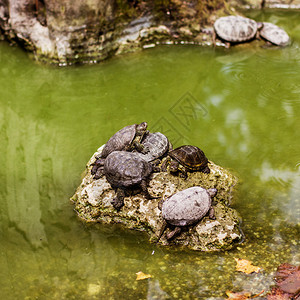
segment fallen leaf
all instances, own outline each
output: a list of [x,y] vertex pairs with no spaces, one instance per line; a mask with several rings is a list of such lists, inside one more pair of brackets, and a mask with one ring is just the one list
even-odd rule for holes
[[257,297],[261,295],[264,291],[260,292],[259,294],[253,295],[251,293],[247,292],[240,292],[234,293],[230,291],[226,291],[226,295],[228,296],[228,299],[235,300],[241,300],[252,299]]
[[300,266],[295,266],[288,263],[282,263],[277,269],[276,275],[275,276],[275,280],[278,284],[279,283],[282,281],[283,281],[293,273],[297,271],[300,271]]
[[252,261],[250,261],[243,259],[234,258],[237,263],[236,268],[237,271],[240,271],[244,273],[249,274],[254,272],[258,273],[261,268],[257,266],[253,266],[251,262]]
[[277,284],[283,291],[288,293],[295,294],[300,292],[300,271],[296,271],[296,272],[290,275],[283,281]]
[[137,277],[136,280],[142,280],[147,279],[152,277],[152,275],[148,274],[144,274],[144,273],[140,271],[136,273]]
[[226,295],[228,296],[228,299],[235,300],[240,300],[249,299],[251,297],[251,293],[247,292],[239,292],[235,293],[230,291],[226,291]]
[[267,296],[267,300],[290,300],[290,295],[286,293],[284,293],[281,289],[277,287],[273,287],[270,294],[268,295]]

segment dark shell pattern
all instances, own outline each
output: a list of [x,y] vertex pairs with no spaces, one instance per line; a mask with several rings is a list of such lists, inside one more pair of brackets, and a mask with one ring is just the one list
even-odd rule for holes
[[169,224],[177,226],[185,226],[190,225],[198,221],[204,217],[208,212],[211,206],[211,197],[206,189],[196,186],[197,187],[192,187],[176,193],[170,197],[165,200],[162,205],[162,216]]
[[222,17],[216,20],[214,24],[214,28],[217,35],[222,39],[229,42],[242,42],[250,40],[254,38],[256,34],[257,30],[257,23],[253,20],[244,17],[238,16],[225,16],[227,17]]
[[184,145],[177,148],[169,152],[169,156],[176,160],[181,164],[191,170],[196,171],[203,169],[207,166],[208,160],[203,151],[199,148],[195,146],[188,145]]
[[169,148],[169,141],[167,137],[161,133],[160,132],[156,132],[154,133],[150,133],[146,136],[142,142],[145,148],[149,150],[146,154],[138,153],[139,156],[148,162],[150,162],[156,159],[161,157],[166,153]]
[[136,153],[121,151],[115,151],[110,154],[107,157],[104,164],[104,173],[109,183],[114,187],[129,187],[135,185],[140,184],[142,180],[148,177],[152,173],[152,168],[150,164],[144,160]]
[[129,125],[123,128],[114,134],[108,141],[105,145],[103,149],[101,154],[101,158],[105,158],[111,153],[114,151],[120,151],[122,150],[133,141],[134,138],[136,133],[136,126],[135,124],[133,125]]
[[281,46],[285,46],[289,44],[290,40],[289,36],[288,35],[283,29],[279,27],[274,24],[266,22],[263,22],[263,27],[260,31],[260,36],[264,39],[274,44],[275,45]]

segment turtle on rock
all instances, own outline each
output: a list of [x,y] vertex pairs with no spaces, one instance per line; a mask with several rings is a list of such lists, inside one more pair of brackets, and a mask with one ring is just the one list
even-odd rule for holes
[[96,161],[93,163],[93,167],[90,174],[94,175],[94,179],[99,179],[103,175],[103,171],[104,161],[108,155],[114,151],[131,151],[135,149],[140,152],[146,154],[149,150],[141,144],[142,138],[143,140],[144,135],[148,134],[147,126],[148,126],[147,122],[143,122],[139,124],[129,125],[121,129],[112,136],[105,145],[100,155],[101,156],[96,157]]
[[151,164],[147,162],[143,159],[136,153],[123,151],[115,151],[108,155],[104,162],[104,173],[108,182],[109,182],[113,189],[115,189],[117,195],[112,202],[112,205],[119,211],[124,204],[124,198],[126,194],[126,189],[134,188],[140,186],[147,198],[154,198],[149,193],[147,187],[147,182],[148,178],[152,171]]
[[249,41],[256,37],[258,28],[258,24],[254,20],[240,16],[226,16],[217,19],[214,24],[214,34],[213,39],[215,44],[216,35],[222,40],[226,42],[226,46],[229,47],[231,43],[239,43]]
[[161,210],[162,216],[164,220],[157,242],[158,243],[163,234],[167,227],[171,227],[172,230],[166,236],[167,240],[169,240],[181,233],[182,227],[192,225],[198,222],[205,216],[208,214],[210,219],[215,219],[214,212],[212,205],[212,199],[217,193],[217,189],[214,188],[210,189],[205,189],[199,186],[194,186],[178,192],[164,200],[159,203],[159,207]]
[[153,132],[155,133],[150,133],[146,135],[142,141],[142,145],[149,151],[146,154],[142,153],[138,153],[139,156],[148,162],[150,162],[155,170],[159,170],[155,167],[161,162],[161,159],[167,154],[169,150],[172,150],[172,145],[169,141],[167,137],[163,134],[159,132]]
[[172,173],[179,173],[181,177],[187,178],[187,171],[193,172],[196,171],[200,171],[204,173],[210,173],[210,170],[208,166],[208,160],[203,151],[199,148],[195,146],[189,145],[185,145],[177,148],[169,152],[167,157],[164,160],[161,166],[161,171],[165,171],[169,170]]
[[267,22],[261,22],[263,23],[258,22],[260,28],[259,33],[260,37],[274,45],[281,46],[286,46],[290,43],[290,39],[288,34],[281,28],[274,24]]

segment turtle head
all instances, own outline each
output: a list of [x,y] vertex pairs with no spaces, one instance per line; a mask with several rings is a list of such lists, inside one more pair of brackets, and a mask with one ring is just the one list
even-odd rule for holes
[[263,22],[257,22],[257,29],[258,31],[262,30],[262,29],[264,26]]
[[210,188],[212,189],[207,189],[207,192],[211,198],[215,197],[217,193],[217,189],[215,188]]
[[141,132],[145,132],[147,130],[148,124],[147,122],[143,122],[141,123],[136,126],[136,131],[140,133]]
[[169,171],[174,173],[178,171],[179,165],[179,164],[176,160],[172,159],[169,165]]

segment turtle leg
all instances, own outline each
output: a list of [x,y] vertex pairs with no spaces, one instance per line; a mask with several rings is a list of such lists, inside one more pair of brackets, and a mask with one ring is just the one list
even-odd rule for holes
[[156,244],[158,244],[161,238],[167,227],[167,223],[164,219],[163,222],[163,223],[159,233],[158,240],[157,238]]
[[184,166],[180,165],[178,167],[179,172],[180,170],[179,176],[185,179],[189,178],[188,177],[187,170]]
[[210,219],[215,220],[216,219],[215,214],[214,208],[211,206],[208,212],[208,215]]
[[115,209],[119,211],[123,206],[124,204],[125,190],[120,188],[118,188],[116,192],[117,194],[115,198],[111,201],[111,203]]
[[161,168],[160,166],[160,168],[161,172],[165,172],[167,171],[167,167],[171,160],[172,159],[168,156],[166,157],[162,160]]
[[151,162],[152,170],[154,172],[159,172],[161,171],[161,167],[159,165],[161,161],[160,159],[155,159],[155,160]]
[[91,174],[94,174],[92,175],[96,174],[97,170],[99,167],[103,167],[104,165],[104,161],[106,160],[99,158],[97,158],[93,164],[92,163],[93,167],[91,171]]
[[147,181],[148,180],[144,179],[141,182],[140,187],[141,185],[142,190],[145,195],[147,199],[156,199],[160,197],[156,196],[158,197],[151,196],[148,190],[147,185]]
[[97,171],[95,172],[97,173],[95,173],[93,178],[96,180],[99,179],[104,176],[104,166],[100,166],[102,167],[98,167]]
[[177,226],[171,231],[171,232],[167,234],[167,240],[171,240],[172,239],[181,233],[181,227]]
[[201,170],[202,173],[209,174],[210,173],[210,169],[207,165],[203,170]]

